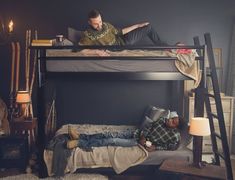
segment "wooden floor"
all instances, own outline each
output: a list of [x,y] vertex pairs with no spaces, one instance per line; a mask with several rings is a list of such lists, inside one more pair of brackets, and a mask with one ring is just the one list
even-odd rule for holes
[[14,175],[18,175],[22,173],[17,169],[1,169],[0,172],[0,178]]
[[[0,172],[0,178],[5,177],[17,175],[24,173],[22,172],[21,172],[17,169],[1,169]],[[142,180],[149,179],[147,180],[151,179],[150,177],[146,177],[145,179],[145,177],[135,176],[129,176],[128,178],[125,176],[115,175],[117,176],[114,176],[110,179],[113,180]],[[235,176],[235,156],[233,157],[234,159],[231,159],[233,171],[233,175]],[[152,178],[155,179],[157,178]]]

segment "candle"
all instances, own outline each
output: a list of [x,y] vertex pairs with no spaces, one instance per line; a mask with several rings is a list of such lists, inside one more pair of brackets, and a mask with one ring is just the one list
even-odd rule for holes
[[10,34],[11,33],[13,32],[13,27],[14,25],[12,20],[11,20],[8,25],[9,30],[8,28]]

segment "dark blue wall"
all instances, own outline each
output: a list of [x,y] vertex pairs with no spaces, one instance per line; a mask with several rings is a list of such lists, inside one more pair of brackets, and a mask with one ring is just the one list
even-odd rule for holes
[[72,81],[61,82],[61,80],[56,86],[56,100],[58,120],[58,126],[69,123],[80,124],[87,123],[92,124],[133,125],[140,124],[145,111],[148,105],[155,105],[155,106],[173,110],[177,109],[177,104],[172,104],[177,93],[172,93],[172,82],[154,81],[125,81],[121,80],[109,81],[105,80],[105,81],[90,80],[82,81],[76,80],[76,84]]

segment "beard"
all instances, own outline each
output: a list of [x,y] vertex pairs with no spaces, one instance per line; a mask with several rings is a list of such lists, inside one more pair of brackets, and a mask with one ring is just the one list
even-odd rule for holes
[[102,27],[97,27],[96,29],[97,31],[101,31],[102,29]]
[[103,25],[99,27],[94,28],[91,24],[90,26],[93,30],[100,31],[102,30]]

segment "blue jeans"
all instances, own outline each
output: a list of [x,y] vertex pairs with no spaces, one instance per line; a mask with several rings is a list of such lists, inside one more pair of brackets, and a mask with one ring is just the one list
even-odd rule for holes
[[78,147],[79,147],[83,149],[91,149],[91,147],[110,146],[120,146],[127,147],[134,146],[138,144],[137,141],[133,136],[133,131],[124,131],[120,132],[113,132],[101,133],[90,135],[84,134],[80,134],[78,142]]
[[155,31],[151,25],[149,25],[139,28],[136,29],[124,35],[124,38],[123,36],[126,45],[132,45],[136,43],[141,40],[147,36],[150,38],[155,45],[160,46],[167,46],[167,43],[164,42],[160,40],[160,37],[159,37],[157,32]]

